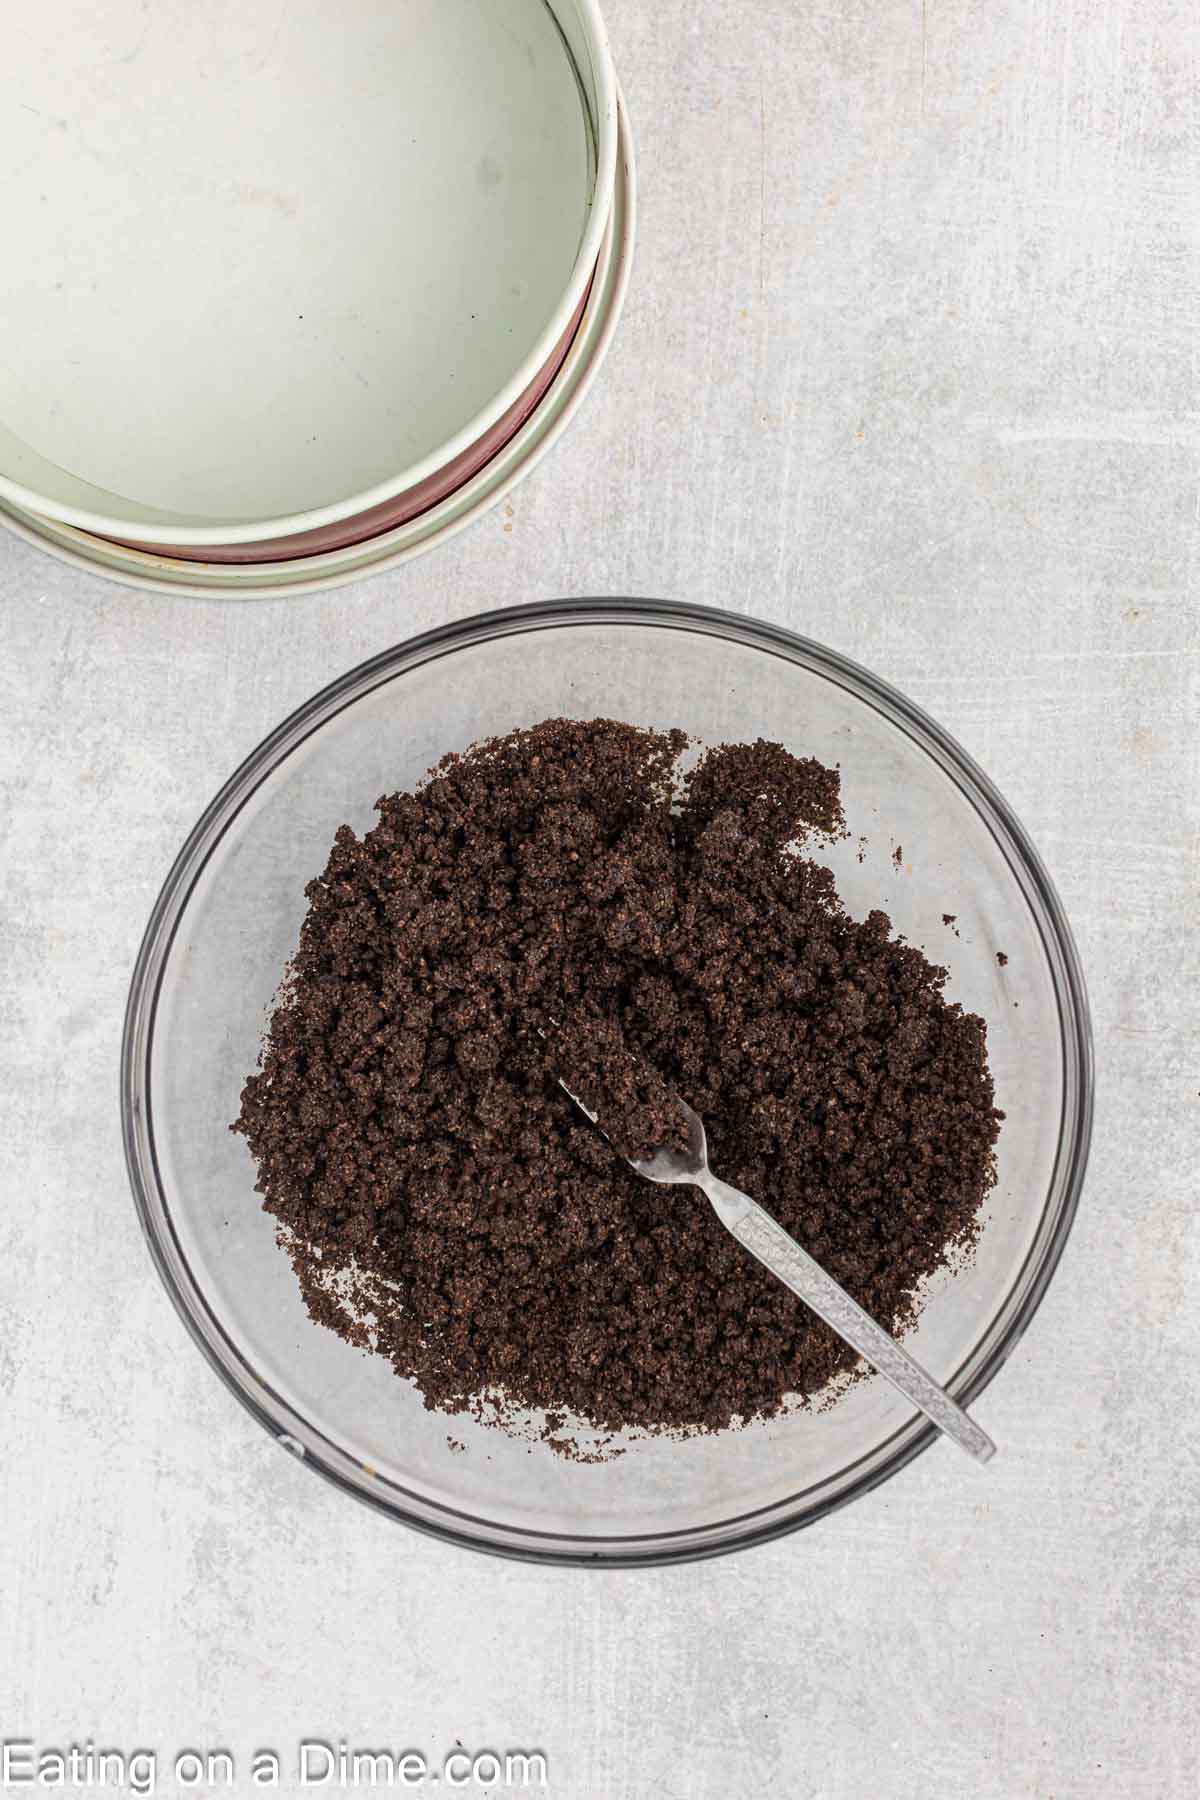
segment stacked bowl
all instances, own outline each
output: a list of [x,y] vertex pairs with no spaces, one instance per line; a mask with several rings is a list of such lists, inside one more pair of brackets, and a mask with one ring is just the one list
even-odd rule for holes
[[0,380],[0,512],[11,527],[57,554],[139,583],[193,592],[267,593],[329,585],[428,549],[501,498],[555,440],[596,373],[613,332],[629,275],[634,199],[630,137],[596,0],[359,0],[347,16],[317,5],[235,7],[226,0],[166,0],[148,13],[136,0],[110,0],[100,24],[81,0],[52,0],[14,26],[14,50],[1,77],[0,138],[13,179],[3,209],[12,272],[8,348]]

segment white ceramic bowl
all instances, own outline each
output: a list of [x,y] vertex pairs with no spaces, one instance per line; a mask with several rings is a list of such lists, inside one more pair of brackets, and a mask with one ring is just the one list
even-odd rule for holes
[[107,538],[216,560],[247,546],[329,548],[404,521],[453,490],[500,446],[551,384],[582,315],[611,216],[617,149],[616,83],[596,0],[357,0],[349,10],[298,0],[283,11],[271,0],[106,0],[45,0],[13,22],[0,66],[1,241],[6,245],[6,353],[0,373],[0,499],[19,509]]
[[294,596],[342,585],[417,557],[455,535],[501,501],[541,461],[565,429],[594,382],[614,336],[628,286],[636,234],[636,179],[632,143],[624,107],[619,103],[617,168],[611,215],[579,327],[545,395],[499,451],[450,495],[400,524],[341,547],[246,561],[181,560],[160,549],[131,547],[20,508],[0,495],[0,521],[17,535],[66,564],[145,590],[196,598],[221,593],[251,598]]

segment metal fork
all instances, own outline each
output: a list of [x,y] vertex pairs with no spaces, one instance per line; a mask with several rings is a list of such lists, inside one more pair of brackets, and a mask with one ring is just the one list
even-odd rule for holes
[[[651,1159],[630,1160],[630,1166],[646,1179],[666,1185],[687,1184],[701,1189],[723,1224],[740,1243],[892,1384],[948,1437],[982,1464],[994,1456],[996,1445],[893,1337],[876,1323],[826,1271],[753,1199],[716,1177],[709,1168],[705,1130],[700,1117],[675,1094],[671,1096],[688,1126],[688,1150],[659,1149]],[[600,1130],[598,1118],[560,1077],[560,1083],[582,1113]]]

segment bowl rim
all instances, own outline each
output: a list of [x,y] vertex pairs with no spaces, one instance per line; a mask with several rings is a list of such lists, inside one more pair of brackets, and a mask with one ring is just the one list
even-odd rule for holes
[[124,1020],[120,1081],[121,1131],[134,1204],[153,1263],[189,1333],[221,1379],[271,1436],[337,1487],[416,1530],[463,1547],[535,1563],[597,1567],[654,1566],[715,1556],[776,1539],[820,1519],[896,1474],[937,1439],[937,1429],[919,1415],[832,1478],[756,1511],[685,1530],[617,1536],[559,1534],[509,1526],[379,1484],[378,1477],[331,1442],[256,1374],[214,1316],[175,1235],[154,1146],[150,1060],[159,990],[177,929],[209,860],[259,785],[302,743],[344,709],[412,669],[495,638],[552,628],[635,624],[721,637],[781,657],[834,682],[897,726],[955,782],[999,842],[1033,917],[1055,987],[1063,1068],[1063,1095],[1057,1148],[1041,1220],[1049,1225],[1043,1242],[1033,1244],[993,1319],[986,1354],[977,1344],[946,1386],[965,1407],[987,1387],[1027,1329],[1057,1268],[1077,1211],[1088,1159],[1094,1104],[1094,1064],[1090,1013],[1082,967],[1061,902],[1039,854],[1008,804],[974,759],[921,708],[864,667],[811,639],[746,615],[669,599],[578,599],[545,601],[481,613],[412,637],[356,665],[301,704],[244,759],[204,810],[175,859],[152,909],[133,970]]
[[[618,149],[618,97],[616,73],[599,0],[547,0],[561,36],[563,28],[555,6],[568,3],[575,11],[587,48],[594,84],[594,115],[577,68],[580,103],[594,136],[595,168],[586,221],[567,282],[554,309],[524,359],[484,407],[448,439],[405,467],[367,488],[314,508],[263,518],[196,523],[184,515],[146,518],[100,511],[54,499],[0,471],[0,496],[14,506],[102,538],[129,541],[151,553],[155,546],[229,547],[306,534],[368,512],[425,482],[467,453],[514,407],[550,362],[593,278],[612,209]],[[124,496],[105,496],[121,503]]]

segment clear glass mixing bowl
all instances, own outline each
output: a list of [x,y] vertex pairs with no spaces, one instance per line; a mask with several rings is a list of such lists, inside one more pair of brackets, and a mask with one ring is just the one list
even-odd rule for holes
[[323,867],[337,826],[369,827],[378,795],[413,785],[445,751],[558,714],[679,727],[705,743],[767,738],[840,767],[851,840],[829,853],[845,903],[856,916],[882,904],[900,932],[950,968],[949,995],[986,1018],[998,1103],[1007,1115],[998,1150],[999,1176],[974,1260],[932,1282],[910,1347],[938,1379],[965,1403],[994,1376],[1034,1312],[1065,1244],[1083,1176],[1090,1128],[1092,1076],[1088,1007],[1075,950],[1056,894],[1026,835],[980,769],[917,708],[863,670],[790,633],[724,613],[664,602],[559,602],[478,617],[400,645],[341,678],[304,705],[252,754],[207,809],[179,855],[152,914],[133,977],[123,1053],[123,1128],[134,1197],[154,1260],[184,1320],[216,1371],[283,1446],[343,1488],[399,1519],[465,1545],[541,1560],[623,1564],[690,1558],[746,1545],[810,1522],[895,1473],[937,1435],[879,1376],[860,1380],[832,1406],[689,1441],[640,1438],[612,1462],[566,1462],[544,1445],[426,1410],[415,1387],[308,1319],[292,1270],[255,1195],[248,1149],[228,1128],[305,909],[304,884]]

